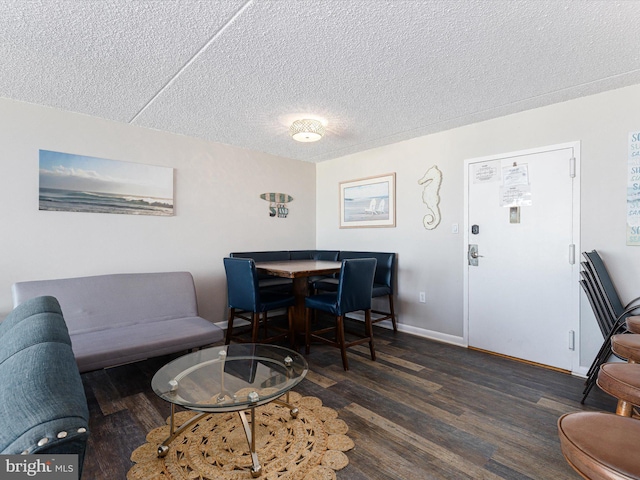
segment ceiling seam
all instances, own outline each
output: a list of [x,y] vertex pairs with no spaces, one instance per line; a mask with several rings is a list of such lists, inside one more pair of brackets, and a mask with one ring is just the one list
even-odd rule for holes
[[178,78],[203,52],[207,50],[210,45],[237,19],[253,2],[253,0],[247,0],[231,17],[228,21],[223,24],[214,34],[189,60],[171,77],[131,119],[128,123],[130,124],[134,122],[163,92],[175,82]]

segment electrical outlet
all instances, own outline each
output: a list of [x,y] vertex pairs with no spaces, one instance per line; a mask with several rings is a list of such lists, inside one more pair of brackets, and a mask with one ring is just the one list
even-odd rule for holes
[[425,292],[420,292],[419,295],[419,299],[420,303],[426,303],[426,296]]

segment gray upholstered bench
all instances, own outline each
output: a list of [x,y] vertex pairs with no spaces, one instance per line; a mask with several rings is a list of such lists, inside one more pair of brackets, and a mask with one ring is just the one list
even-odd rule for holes
[[168,272],[161,273],[118,274],[62,279],[20,282],[13,285],[13,302],[16,306],[31,298],[46,295],[55,297],[60,304],[70,335],[73,350],[80,372],[84,372],[178,352],[219,342],[223,339],[223,331],[211,322],[199,316],[193,279],[189,272]]

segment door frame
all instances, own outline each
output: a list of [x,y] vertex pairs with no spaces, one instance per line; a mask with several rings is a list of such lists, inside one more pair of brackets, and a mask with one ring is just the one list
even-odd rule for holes
[[[579,285],[581,256],[580,239],[580,170],[581,159],[580,141],[571,142],[487,156],[465,159],[464,164],[464,229],[463,248],[461,253],[464,268],[463,277],[463,342],[465,346],[469,347],[469,271],[467,251],[470,240],[469,209],[469,169],[471,164],[476,163],[510,158],[567,149],[571,149],[575,160],[573,170],[575,177],[572,183],[572,242],[574,246],[574,267],[572,273],[571,295],[572,303],[569,327],[574,333],[573,342],[574,348],[571,355],[571,374],[579,374],[580,364],[580,290]],[[569,347],[570,335],[567,331],[567,345]],[[569,244],[567,250],[567,261],[569,261]],[[570,167],[567,165],[567,175],[570,175]]]

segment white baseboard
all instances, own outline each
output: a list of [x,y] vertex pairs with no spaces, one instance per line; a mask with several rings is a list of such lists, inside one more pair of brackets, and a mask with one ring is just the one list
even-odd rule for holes
[[[462,337],[452,335],[411,326],[398,323],[398,330],[407,333],[421,337],[454,345],[466,348],[467,344]],[[393,326],[390,320],[385,320],[375,324],[375,325],[392,330]],[[216,322],[215,325],[226,331],[228,322],[224,321]],[[358,320],[364,321],[364,314],[350,314],[349,316]],[[247,323],[239,319],[241,325]]]
[[587,378],[587,375],[589,368],[588,366],[580,366],[576,369],[572,370],[571,374],[578,377]]
[[[467,344],[462,337],[452,335],[403,324],[398,323],[398,329],[399,331],[425,338],[467,348]],[[393,329],[391,320],[386,320],[378,323],[374,324],[389,329]],[[353,317],[363,321],[364,321],[364,314],[357,314]]]
[[404,332],[425,338],[462,347],[467,348],[467,345],[463,337],[457,336],[435,331],[420,328],[408,325],[398,324],[398,330]]

